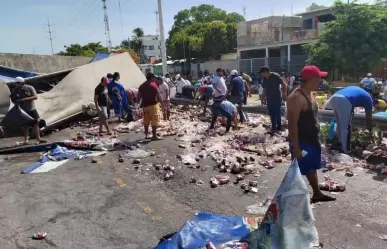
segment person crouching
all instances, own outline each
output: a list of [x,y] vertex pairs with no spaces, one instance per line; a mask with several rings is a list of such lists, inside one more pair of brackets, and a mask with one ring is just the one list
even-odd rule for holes
[[220,103],[220,104],[216,110],[215,114],[214,112],[213,114],[210,129],[213,129],[215,125],[216,121],[219,116],[225,117],[226,119],[226,132],[229,132],[230,128],[233,123],[233,128],[236,129],[238,125],[238,111],[236,106],[232,103],[229,101],[225,100]]

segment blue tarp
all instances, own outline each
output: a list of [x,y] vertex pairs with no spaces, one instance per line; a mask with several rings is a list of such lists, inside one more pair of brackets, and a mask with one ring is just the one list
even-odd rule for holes
[[387,117],[387,112],[378,112],[374,114],[374,116],[383,117]]
[[21,77],[26,78],[33,77],[38,75],[38,73],[20,70],[6,67],[0,66],[0,78],[5,80],[7,82],[11,82],[17,77]]
[[49,152],[43,155],[42,156],[40,160],[23,171],[22,172],[23,174],[27,174],[32,173],[40,167],[49,162],[56,161],[56,162],[61,161],[68,159],[73,159],[79,157],[86,157],[94,154],[93,153],[93,152],[88,151],[70,150],[65,147],[62,147],[56,144],[53,144]]
[[206,243],[211,242],[216,245],[220,245],[228,242],[231,243],[241,240],[243,237],[247,242],[250,236],[251,228],[256,229],[258,228],[258,218],[250,217],[252,218],[205,213],[199,213],[194,217],[185,223],[181,230],[170,239],[165,241],[156,247],[154,249],[196,249],[204,247],[205,248]]
[[109,57],[110,55],[110,53],[102,52],[97,52],[93,59],[92,59],[90,63],[105,59]]

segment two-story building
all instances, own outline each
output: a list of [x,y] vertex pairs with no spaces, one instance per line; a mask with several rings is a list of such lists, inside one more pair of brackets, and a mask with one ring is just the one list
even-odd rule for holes
[[237,49],[239,61],[239,70],[245,72],[257,72],[261,66],[269,66],[272,71],[278,72],[283,71],[298,74],[300,70],[306,63],[307,55],[302,45],[313,41],[318,38],[319,32],[325,23],[334,19],[331,8],[325,8],[303,13],[293,16],[272,16],[245,22],[238,23],[237,28]]
[[161,58],[161,52],[160,45],[160,41],[158,36],[150,35],[146,35],[140,38],[142,41],[142,53],[141,57],[142,61],[146,61],[150,60],[151,57],[154,57],[158,59]]

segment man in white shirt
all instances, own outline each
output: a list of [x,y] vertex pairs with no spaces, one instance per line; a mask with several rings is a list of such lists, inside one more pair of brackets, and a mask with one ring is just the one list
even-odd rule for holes
[[183,91],[183,87],[187,85],[187,82],[182,78],[180,74],[177,74],[176,77],[176,81],[177,85],[176,89],[178,94],[181,96]]
[[295,77],[294,75],[290,74],[289,79],[289,91],[291,91],[292,90],[294,85]]
[[214,90],[214,102],[221,102],[226,99],[225,98],[227,93],[227,87],[224,78],[221,76],[223,76],[223,72],[221,68],[218,68],[216,71],[216,76],[212,79],[212,83]]
[[167,73],[163,78],[166,83],[170,86],[174,86],[174,84],[170,77],[169,73]]
[[213,99],[214,103],[213,103],[211,108],[212,112],[212,119],[210,129],[214,128],[214,125],[218,116],[220,116],[224,109],[221,104],[224,100],[226,100],[227,91],[227,87],[225,81],[222,76],[223,76],[223,70],[219,67],[216,71],[216,75],[212,80],[212,85],[214,90],[213,93],[214,98]]
[[156,79],[159,87],[159,91],[164,108],[164,112],[163,114],[164,120],[169,120],[170,116],[170,110],[169,106],[170,98],[170,90],[169,86],[161,77],[157,77]]

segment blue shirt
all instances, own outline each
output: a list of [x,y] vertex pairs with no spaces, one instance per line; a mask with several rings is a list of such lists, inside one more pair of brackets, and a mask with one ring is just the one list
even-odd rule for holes
[[223,100],[221,104],[224,109],[224,110],[232,115],[237,112],[236,106],[229,101],[225,100],[224,102]]
[[355,107],[361,107],[365,108],[366,111],[372,111],[373,106],[373,102],[372,98],[368,92],[361,88],[356,86],[348,86],[336,92],[335,94],[339,94],[344,96],[350,101],[354,108]]
[[232,87],[231,96],[243,98],[244,94],[243,95],[244,89],[244,84],[243,79],[238,76],[232,76],[230,83]]

